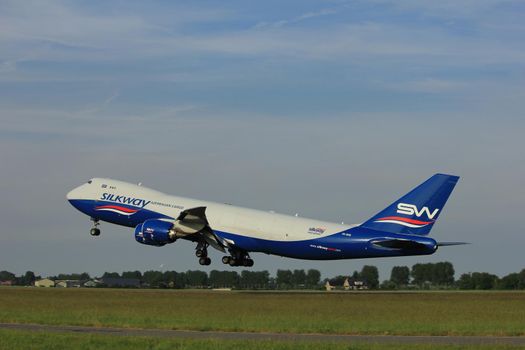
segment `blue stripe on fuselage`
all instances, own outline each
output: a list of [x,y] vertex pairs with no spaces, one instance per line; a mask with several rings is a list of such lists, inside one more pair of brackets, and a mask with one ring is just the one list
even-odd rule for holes
[[[135,227],[140,224],[149,219],[164,218],[172,219],[170,217],[151,210],[131,205],[99,200],[68,200],[72,205],[80,211],[93,218],[119,225],[130,227]],[[138,210],[137,212],[131,215],[124,215],[109,211],[96,210],[95,207],[104,206],[106,205],[116,205],[127,208]]]
[[[235,246],[249,252],[259,252],[300,259],[319,260],[353,259],[360,258],[382,257],[432,254],[435,250],[430,248],[426,251],[412,252],[403,251],[398,249],[387,249],[378,247],[370,243],[371,240],[408,239],[414,239],[421,240],[420,237],[408,237],[405,235],[387,234],[383,232],[366,229],[359,227],[355,227],[344,231],[327,236],[313,239],[296,241],[284,241],[268,240],[219,231],[213,231],[220,237],[234,242]],[[435,241],[429,238],[423,239],[429,247],[435,246]]]
[[[385,239],[415,239],[431,246],[435,241],[430,238],[418,237],[411,235],[386,233],[361,227],[355,227],[344,231],[323,237],[297,241],[282,241],[261,239],[238,234],[214,230],[215,234],[221,238],[234,242],[234,246],[248,252],[259,252],[300,259],[319,260],[327,260],[361,258],[432,254],[434,250],[423,252],[412,253],[395,249],[380,248],[371,244],[370,240]],[[120,206],[139,210],[132,215],[124,215],[109,211],[101,211],[94,208],[105,205],[114,205],[114,202],[94,200],[69,200],[72,205],[80,211],[93,218],[128,227],[135,227],[149,219],[157,219],[162,218],[175,219],[169,216],[147,209],[119,203]]]

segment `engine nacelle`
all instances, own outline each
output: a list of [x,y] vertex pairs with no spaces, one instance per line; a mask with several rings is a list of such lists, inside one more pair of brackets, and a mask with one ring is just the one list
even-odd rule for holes
[[150,219],[141,224],[137,225],[135,229],[135,238],[137,242],[148,245],[158,246],[162,246],[169,243],[172,243],[176,240],[175,233],[172,229],[173,227],[173,223],[157,219]]

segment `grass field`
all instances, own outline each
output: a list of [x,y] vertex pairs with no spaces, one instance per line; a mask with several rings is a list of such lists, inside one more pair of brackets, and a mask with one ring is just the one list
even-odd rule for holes
[[0,288],[0,322],[64,325],[102,326],[204,330],[253,331],[316,333],[423,335],[525,335],[525,293],[513,292],[433,292],[411,293],[290,293],[189,291],[159,290],[74,289]]
[[321,350],[325,349],[336,350],[447,350],[452,349],[479,350],[508,350],[525,349],[525,347],[506,345],[468,345],[454,346],[448,345],[402,344],[398,345],[392,344],[348,344],[336,343],[269,341],[244,341],[220,340],[161,339],[150,337],[123,337],[107,335],[73,334],[49,333],[0,330],[0,349],[46,349],[110,349],[114,350],[123,349],[154,349],[158,350],[165,349],[181,349],[226,350],[236,349],[251,350],[265,350],[269,349],[278,350]]

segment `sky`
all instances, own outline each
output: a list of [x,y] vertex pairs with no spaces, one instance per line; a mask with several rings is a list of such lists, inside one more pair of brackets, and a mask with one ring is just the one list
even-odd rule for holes
[[195,257],[193,244],[180,242],[160,248],[136,244],[131,229],[103,223],[101,237],[89,237],[90,220],[67,203],[65,193],[93,177],[107,177],[138,183],[172,194],[349,224],[362,222],[438,171],[462,176],[430,236],[439,241],[467,241],[471,245],[441,248],[431,256],[330,261],[304,261],[252,253],[256,269],[319,269],[325,277],[348,274],[368,263],[379,267],[382,279],[388,278],[392,266],[441,261],[453,262],[457,274],[482,270],[501,276],[524,268],[525,222],[522,218],[525,207],[525,2],[519,1],[479,0],[451,1],[380,0],[358,1],[20,1],[0,0],[0,269],[20,274],[30,269],[41,276],[85,271],[95,275],[108,271],[145,270],[231,269],[220,263],[221,252],[211,252],[212,266],[202,268]]

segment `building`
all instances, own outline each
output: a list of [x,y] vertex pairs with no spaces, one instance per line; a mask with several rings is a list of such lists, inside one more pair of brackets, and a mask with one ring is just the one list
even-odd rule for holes
[[327,291],[338,290],[343,290],[347,291],[354,290],[365,290],[369,289],[367,282],[364,280],[357,279],[352,277],[348,277],[343,280],[339,277],[331,280],[326,281],[325,287]]
[[82,282],[84,281],[76,280],[57,280],[55,284],[55,287],[64,288],[79,288],[82,286]]
[[83,284],[83,287],[89,288],[93,288],[99,286],[100,284],[100,282],[96,280],[89,280]]
[[335,286],[332,286],[329,281],[326,281],[325,287],[327,291],[331,291],[335,289]]
[[369,289],[368,284],[366,280],[363,280],[351,278],[349,280],[349,289],[356,290],[367,290]]
[[46,278],[44,279],[37,280],[34,282],[34,286],[37,287],[55,287],[55,283],[53,280]]
[[351,286],[350,285],[349,280],[350,279],[346,278],[343,285],[344,290],[347,291],[349,290]]
[[11,280],[7,280],[5,281],[0,281],[0,286],[10,286],[14,285],[14,282]]

